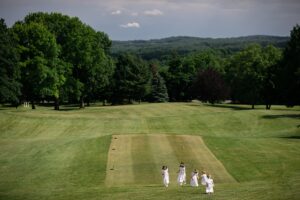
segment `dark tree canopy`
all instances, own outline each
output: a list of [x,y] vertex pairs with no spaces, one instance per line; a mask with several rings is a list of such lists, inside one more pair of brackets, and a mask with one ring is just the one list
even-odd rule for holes
[[127,102],[131,103],[133,99],[134,100],[141,101],[146,95],[149,91],[150,70],[147,64],[141,59],[133,55],[129,54],[123,54],[118,57],[115,70],[114,77],[113,97],[112,98],[113,103],[122,103]]
[[189,59],[182,59],[175,51],[170,59],[168,65],[169,67],[166,79],[167,83],[167,86],[169,94],[170,101],[184,101],[191,100],[191,97],[189,93],[190,88],[192,84],[193,79],[195,75],[195,70],[194,63]]
[[280,76],[281,89],[281,93],[284,99],[283,100],[285,104],[289,106],[300,105],[300,26],[296,25],[291,32],[290,41],[289,41],[287,46],[284,51],[283,67],[279,74]]
[[96,31],[89,26],[83,23],[76,17],[71,17],[57,13],[45,13],[40,12],[27,15],[24,20],[25,24],[35,23],[42,24],[54,36],[56,41],[60,48],[58,58],[64,62],[66,66],[71,66],[71,74],[65,77],[66,80],[64,86],[59,90],[68,93],[68,98],[76,101],[81,100],[81,107],[84,107],[84,103],[85,99],[90,100],[100,97],[105,98],[103,95],[104,91],[107,87],[113,73],[113,62],[107,54],[111,44],[111,42],[105,33]]
[[213,104],[222,100],[226,100],[227,97],[228,99],[228,88],[225,83],[225,82],[222,77],[222,76],[219,72],[212,68],[206,68],[208,69],[200,70],[195,80],[193,85],[192,90],[193,97],[205,102],[209,102],[209,103]]
[[256,104],[263,102],[263,98],[262,94],[265,86],[267,85],[270,80],[266,80],[268,69],[277,63],[280,58],[280,51],[277,49],[271,46],[263,48],[257,44],[253,44],[248,47],[244,50],[234,55],[230,60],[227,66],[226,70],[226,74],[229,85],[231,89],[231,96],[232,100],[241,103],[251,104],[253,109]]
[[17,36],[20,47],[21,78],[22,84],[22,92],[25,99],[31,101],[33,110],[35,107],[35,101],[43,98],[49,96],[55,96],[58,92],[56,86],[60,80],[59,81],[59,77],[57,66],[59,67],[58,59],[59,49],[57,45],[54,36],[42,25],[34,22],[29,24],[19,23],[14,25],[13,29]]
[[6,102],[10,102],[14,104],[19,104],[19,97],[21,94],[20,89],[21,85],[19,81],[20,77],[20,69],[18,63],[19,55],[17,49],[17,44],[13,35],[11,31],[7,27],[4,21],[4,19],[0,19],[0,103]]

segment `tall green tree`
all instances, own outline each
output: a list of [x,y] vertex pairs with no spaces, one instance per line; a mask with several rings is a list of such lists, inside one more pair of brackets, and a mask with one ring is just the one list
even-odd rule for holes
[[279,103],[278,98],[278,94],[279,84],[277,80],[278,69],[280,68],[280,64],[282,57],[282,51],[278,48],[275,47],[271,45],[264,47],[263,52],[262,51],[264,63],[263,78],[262,86],[261,95],[266,106],[266,109],[270,109],[272,104],[277,103]]
[[65,87],[65,92],[69,93],[69,96],[74,98],[80,102],[80,107],[84,107],[86,99],[88,101],[98,97],[105,98],[105,94],[111,79],[114,70],[112,61],[108,54],[111,42],[106,34],[102,32],[97,32],[89,26],[83,23],[76,17],[71,17],[57,13],[50,13],[52,14],[38,12],[40,13],[32,13],[25,17],[25,22],[35,22],[44,24],[50,32],[54,34],[57,42],[61,47],[61,51],[59,58],[72,66],[72,75],[68,77],[67,84]]
[[108,98],[105,94],[108,86],[113,75],[114,67],[112,59],[106,54],[109,47],[103,44],[103,34],[99,32],[96,32],[90,28],[89,31],[90,39],[91,48],[90,53],[90,61],[86,63],[87,65],[87,79],[82,81],[85,83],[85,87],[83,93],[86,97],[88,105],[89,101],[93,100],[100,99],[104,100]]
[[196,71],[205,70],[209,68],[212,68],[220,72],[224,72],[223,66],[222,63],[222,59],[218,56],[216,52],[212,50],[207,50],[205,51],[199,52],[192,54],[189,56],[193,61]]
[[162,76],[160,75],[158,70],[157,65],[152,63],[151,65],[150,63],[151,75],[151,84],[150,101],[153,102],[165,102],[169,100],[167,88],[164,80]]
[[232,99],[241,103],[246,103],[252,105],[253,110],[255,105],[261,101],[261,97],[260,93],[262,86],[263,77],[262,72],[263,67],[262,55],[261,57],[262,52],[261,45],[254,44],[249,46],[244,50],[236,54],[231,58],[230,63],[227,69],[227,73],[228,79],[230,83],[232,94]]
[[18,41],[20,52],[21,74],[22,89],[22,93],[25,99],[31,101],[32,107],[34,110],[36,101],[48,96],[57,96],[59,92],[58,87],[63,81],[59,75],[60,68],[61,64],[58,60],[59,49],[56,43],[55,38],[43,25],[36,23],[32,23],[26,24],[19,22],[14,25],[13,30],[18,37]]
[[17,49],[17,44],[13,35],[10,29],[8,29],[4,21],[4,19],[0,19],[0,103],[9,102],[15,104],[19,104],[19,98],[21,94],[20,89],[21,86],[20,81],[20,69],[18,64],[19,56]]
[[194,78],[196,73],[196,72],[193,61],[190,59],[184,59],[179,56],[176,52],[174,52],[171,57],[168,64],[169,68],[168,67],[168,72],[166,78],[168,91],[169,93],[169,97],[171,101],[184,101],[191,100],[191,97],[189,92]]
[[289,106],[300,105],[300,26],[296,25],[292,30],[290,36],[290,41],[289,41],[287,46],[284,51],[283,66],[279,73],[281,86],[281,96],[283,96],[283,100],[285,104]]
[[241,103],[251,104],[253,109],[256,104],[261,103],[265,101],[267,109],[269,109],[271,104],[270,95],[267,93],[272,91],[273,85],[272,70],[270,70],[280,59],[280,50],[272,46],[270,46],[263,48],[257,44],[252,44],[242,51],[234,55],[230,60],[228,65],[226,69],[226,73],[227,79],[230,85],[232,94],[232,99]]
[[129,104],[134,100],[140,101],[146,96],[149,91],[150,70],[147,64],[140,58],[130,54],[126,53],[119,56],[117,60],[116,67],[114,75],[114,84],[113,95],[112,99],[113,103],[124,103],[126,100]]

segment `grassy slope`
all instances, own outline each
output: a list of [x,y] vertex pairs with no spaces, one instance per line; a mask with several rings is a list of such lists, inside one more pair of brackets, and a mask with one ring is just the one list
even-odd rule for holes
[[239,183],[217,185],[215,199],[272,199],[295,199],[299,196],[300,176],[300,147],[299,108],[293,109],[287,109],[283,107],[275,107],[270,112],[263,109],[249,110],[245,107],[213,106],[204,106],[192,103],[186,104],[170,103],[166,104],[150,104],[116,107],[96,107],[83,110],[67,110],[59,112],[52,111],[51,108],[40,108],[36,111],[7,109],[0,110],[0,199],[122,199],[126,198],[135,199],[149,199],[153,198],[168,199],[192,199],[207,198],[202,191],[187,187],[183,188],[171,188],[167,191],[163,188],[155,186],[145,186],[106,188],[104,184],[107,155],[111,134],[135,134],[156,133],[201,135],[208,146],[212,151]]

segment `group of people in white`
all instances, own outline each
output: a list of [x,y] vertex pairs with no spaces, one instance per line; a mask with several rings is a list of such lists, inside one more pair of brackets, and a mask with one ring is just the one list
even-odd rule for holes
[[[212,194],[214,191],[213,186],[214,188],[214,183],[212,177],[204,171],[203,170],[200,177],[197,169],[195,169],[192,173],[191,175],[190,184],[193,187],[197,187],[199,186],[198,182],[198,178],[199,180],[201,176],[201,185],[207,186],[206,187],[206,193],[208,194]],[[181,162],[179,167],[177,181],[180,186],[186,184],[186,170],[185,166],[183,162]],[[169,187],[168,186],[170,182],[169,178],[169,174],[168,167],[166,166],[162,166],[162,171],[163,183],[165,187]]]

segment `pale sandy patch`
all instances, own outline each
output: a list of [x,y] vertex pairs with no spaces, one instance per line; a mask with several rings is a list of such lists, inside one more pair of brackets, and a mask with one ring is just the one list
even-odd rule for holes
[[[148,184],[158,183],[156,184],[162,184],[160,178],[161,166],[166,164],[169,168],[170,176],[170,186],[176,186],[177,172],[180,161],[184,161],[187,169],[187,184],[189,184],[190,175],[193,169],[204,170],[208,171],[213,177],[216,183],[229,183],[236,182],[234,178],[230,175],[222,164],[214,155],[205,144],[200,136],[180,135],[166,135],[162,134],[156,135],[155,134],[139,135],[113,135],[109,151],[108,158],[105,182],[107,186],[117,186],[131,184],[143,184],[148,182],[146,181],[139,181],[140,183],[136,182],[138,176],[142,178],[144,173],[148,173],[146,177],[152,177]],[[143,162],[149,163],[146,167],[151,165],[151,169],[137,167],[144,163]],[[137,160],[137,158],[144,158],[151,159],[145,161],[141,160]],[[136,151],[138,148],[138,153],[132,151]],[[141,137],[140,141],[137,137]],[[136,140],[140,142],[132,142]],[[135,159],[137,163],[133,163]],[[133,155],[135,156],[133,160]]]
[[131,152],[132,142],[132,136],[130,135],[113,135],[112,138],[108,155],[107,167],[106,172],[106,177],[105,184],[110,187],[120,185],[131,184],[134,182],[134,178],[132,166],[133,165],[132,160]]

